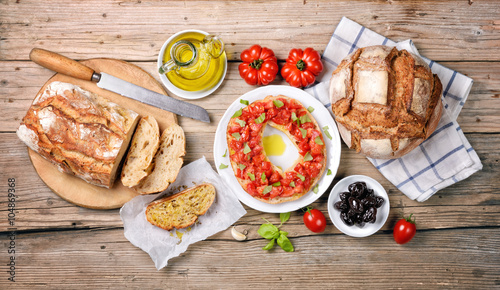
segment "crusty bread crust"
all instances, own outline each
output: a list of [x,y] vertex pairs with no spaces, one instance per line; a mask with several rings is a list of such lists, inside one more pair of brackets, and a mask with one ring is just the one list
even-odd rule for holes
[[[326,152],[326,146],[323,146],[322,153],[324,157],[321,162],[321,168],[320,172],[311,182],[310,186],[302,191],[286,197],[277,196],[277,197],[270,199],[262,198],[258,196],[252,196],[256,199],[269,204],[277,204],[296,200],[303,196],[313,188],[322,176],[326,168],[327,155]],[[277,124],[269,120],[262,128],[260,132],[261,140],[262,138],[265,127],[268,124],[284,133],[292,140],[294,140],[294,138],[283,125]],[[292,98],[282,95],[273,96],[271,95],[263,99],[263,101],[273,101],[280,98],[289,100]],[[238,182],[246,192],[247,185],[252,181],[235,176]],[[314,129],[321,131],[317,122],[309,111],[305,110],[306,114],[314,125]],[[231,166],[234,172],[236,173],[239,165],[230,158]],[[287,173],[283,171],[271,162],[272,169],[279,172],[282,176]],[[303,162],[303,156],[300,156],[291,167],[291,172],[299,162]],[[226,138],[229,145],[232,138],[228,131],[226,131]],[[232,118],[228,124],[228,129],[236,123],[235,119]],[[229,151],[230,155],[236,153],[230,149]],[[264,160],[270,162],[269,158],[266,156]],[[295,146],[299,149],[296,143],[292,142]],[[263,147],[262,142],[259,145]],[[296,99],[295,102],[300,103]]]
[[147,207],[145,212],[147,220],[152,224],[165,230],[180,229],[188,227],[195,223],[199,216],[204,215],[213,203],[215,199],[216,193],[215,187],[211,184],[206,183],[185,190],[176,194],[151,202]]
[[332,109],[343,140],[351,148],[369,157],[381,159],[392,159],[401,157],[414,149],[433,133],[440,119],[443,107],[441,100],[442,85],[437,75],[433,75],[429,67],[421,58],[406,51],[386,46],[371,46],[358,49],[343,60],[333,73],[330,82],[330,97],[332,104]]
[[17,132],[18,137],[34,151],[57,166],[60,171],[74,175],[92,184],[108,188],[112,186],[117,175],[122,158],[126,151],[139,118],[138,114],[109,101],[98,95],[72,84],[60,82],[52,82],[38,93],[22,122]]

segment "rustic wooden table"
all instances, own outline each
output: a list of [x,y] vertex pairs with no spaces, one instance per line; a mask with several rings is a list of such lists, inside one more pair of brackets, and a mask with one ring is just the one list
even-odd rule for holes
[[[0,0],[0,177],[0,235],[2,242],[0,258],[0,289],[47,287],[63,289],[87,287],[91,289],[132,287],[142,289],[165,288],[370,288],[500,288],[500,171],[499,167],[500,153],[500,6],[497,0],[471,1],[211,1],[76,1],[66,0],[46,1]],[[333,184],[348,175],[361,174],[373,177],[385,187],[390,198],[391,211],[385,227],[369,238],[353,238],[340,233],[329,220],[326,231],[320,234],[311,233],[302,223],[301,212],[293,212],[285,227],[295,248],[295,253],[287,253],[278,248],[268,252],[261,249],[267,242],[256,233],[264,218],[278,223],[279,215],[259,212],[246,207],[248,213],[235,224],[250,231],[246,242],[235,242],[228,229],[190,247],[184,254],[171,260],[166,268],[157,271],[149,256],[126,240],[118,210],[92,210],[76,206],[61,199],[41,181],[30,162],[26,147],[16,136],[15,131],[38,90],[54,73],[29,61],[28,54],[33,47],[47,48],[78,60],[103,57],[121,59],[141,67],[157,79],[156,58],[162,43],[174,33],[186,29],[201,29],[218,35],[225,41],[229,60],[228,73],[222,86],[210,96],[190,102],[207,108],[213,121],[208,125],[179,116],[178,122],[185,129],[187,140],[186,164],[205,155],[213,167],[213,142],[217,124],[227,108],[237,97],[253,89],[240,78],[237,68],[241,51],[255,43],[272,48],[282,63],[292,47],[312,47],[322,52],[343,15],[393,40],[413,39],[421,54],[474,79],[474,85],[458,121],[484,166],[482,171],[459,183],[444,189],[423,203],[410,200],[385,179],[367,160],[342,146],[341,163]],[[402,246],[394,243],[392,229],[398,219],[411,213],[417,218],[418,233],[411,242]],[[16,201],[8,202],[9,179],[15,179]],[[327,193],[312,205],[327,214]],[[272,84],[286,84],[280,77]]]

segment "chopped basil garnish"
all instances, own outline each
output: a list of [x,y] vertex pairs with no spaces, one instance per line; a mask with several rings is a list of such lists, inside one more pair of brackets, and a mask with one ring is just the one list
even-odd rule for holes
[[315,110],[312,106],[310,106],[306,109],[311,113]]
[[282,186],[281,185],[281,183],[279,182],[277,182],[271,185],[274,187]]
[[227,149],[226,148],[224,155],[223,153],[222,157],[226,157],[227,153]]
[[315,194],[318,193],[319,189],[318,187],[319,187],[317,183],[316,185],[313,189],[313,191]]
[[239,166],[240,170],[244,170],[246,167],[246,165],[242,164],[237,165]]
[[293,181],[289,183],[289,186],[295,188],[295,182]]
[[247,172],[247,174],[252,182],[253,181],[255,180],[255,175],[253,173],[249,172]]
[[313,158],[311,154],[309,153],[311,152],[307,152],[304,157],[304,161],[309,161],[313,160]]
[[224,169],[228,168],[228,165],[224,165],[226,164],[221,163],[219,167],[219,169]]
[[240,133],[237,132],[230,135],[232,136],[238,141],[239,141],[241,137]]
[[296,121],[298,119],[295,112],[292,112],[291,117],[292,121]]
[[302,175],[298,173],[297,172],[297,176],[301,181],[305,181],[305,177]]
[[234,120],[242,127],[244,127],[246,124],[247,123],[243,120],[238,119]]
[[325,126],[322,128],[326,136],[331,140],[332,140],[332,136],[330,134],[328,130],[330,128],[327,126]]
[[248,145],[249,144],[245,143],[243,153],[246,154],[250,153],[252,151]]
[[263,194],[266,194],[272,191],[272,185],[268,185],[270,186],[266,186],[263,191]]
[[315,139],[315,143],[319,145],[324,145],[324,144],[320,137],[318,135]]
[[299,128],[299,129],[302,134],[302,138],[305,138],[307,135],[307,130],[303,129],[304,128]]
[[262,183],[263,182],[265,182],[266,176],[264,172],[263,172],[261,176]]
[[284,104],[282,101],[278,100],[273,100],[273,104],[278,108],[282,107]]
[[240,103],[245,105],[249,105],[249,101],[248,100],[240,99]]
[[327,175],[332,175],[332,172],[329,168],[327,171]]
[[264,122],[265,118],[265,113],[262,113],[256,120],[255,118],[255,123],[259,124],[263,122]]
[[242,115],[242,108],[241,108],[233,114],[232,118],[236,118]]
[[311,122],[311,120],[308,116],[307,114],[301,117],[300,118],[300,123],[303,124],[309,122]]

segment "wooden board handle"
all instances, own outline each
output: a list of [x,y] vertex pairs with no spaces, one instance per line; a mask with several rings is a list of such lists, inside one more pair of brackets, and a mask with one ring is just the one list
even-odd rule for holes
[[50,51],[38,48],[34,48],[30,53],[30,59],[36,63],[44,67],[52,70],[56,72],[76,78],[89,81],[92,80],[94,74],[94,70],[74,60],[61,55]]

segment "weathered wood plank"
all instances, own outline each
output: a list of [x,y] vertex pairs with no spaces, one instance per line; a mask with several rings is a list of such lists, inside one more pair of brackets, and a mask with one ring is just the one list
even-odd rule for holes
[[[216,235],[211,239],[191,245],[185,253],[171,260],[166,268],[156,272],[153,263],[148,255],[128,242],[124,237],[121,229],[98,231],[64,231],[48,233],[16,234],[16,287],[46,287],[68,289],[75,289],[83,287],[104,289],[129,287],[140,288],[211,289],[215,288],[238,289],[293,289],[305,284],[317,289],[344,288],[385,288],[389,286],[401,288],[496,288],[499,282],[498,253],[500,249],[497,229],[485,228],[464,229],[419,231],[411,242],[403,246],[397,245],[393,240],[391,232],[381,232],[367,239],[359,239],[337,234],[325,234],[290,238],[296,252],[287,253],[278,248],[265,253],[261,249],[267,242],[261,238],[253,238],[244,242],[237,242],[221,234]],[[0,288],[13,287],[6,278],[8,274],[3,270],[0,281]],[[8,239],[7,234],[1,234],[2,241]]]
[[[368,175],[379,181],[388,191],[392,208],[389,219],[384,229],[389,231],[399,217],[412,213],[419,218],[419,226],[423,229],[488,226],[497,226],[500,222],[500,217],[496,213],[500,212],[498,173],[500,154],[497,145],[500,141],[499,134],[489,135],[486,140],[483,134],[468,134],[467,136],[483,162],[484,169],[467,179],[441,191],[424,203],[412,201],[405,196],[391,184],[363,157],[342,145],[342,160],[334,183],[346,176],[356,174]],[[26,148],[14,133],[3,133],[0,142],[0,179],[16,178],[16,190],[19,197],[16,202],[16,227],[20,230],[32,230],[78,228],[108,228],[121,227],[122,223],[117,210],[103,211],[80,208],[64,201],[43,184],[30,163]],[[186,157],[186,164],[204,156],[213,165],[213,134],[209,133],[186,132],[188,153]],[[248,208],[248,213],[240,222],[245,224],[258,225],[262,223],[262,217],[275,218],[277,215],[267,215]],[[326,193],[313,205],[327,214],[327,202],[328,196]],[[295,224],[297,235],[304,235],[308,231],[301,225],[298,211]],[[0,200],[0,215],[7,215],[7,200]],[[0,233],[9,227],[7,219],[0,219]],[[0,183],[0,191],[7,192],[7,183]],[[336,232],[335,227],[329,226],[329,232]]]
[[[471,92],[458,120],[464,132],[500,132],[500,89],[500,71],[500,62],[490,62],[486,63],[478,62],[446,62],[442,64],[467,75],[473,79],[474,83]],[[15,131],[19,125],[20,121],[26,113],[33,99],[41,87],[54,73],[31,62],[21,61],[0,61],[0,113],[0,131]],[[231,103],[240,96],[256,87],[248,85],[240,78],[238,71],[238,62],[231,62],[228,67],[228,71],[224,82],[214,94],[198,100],[189,100],[189,102],[202,106],[208,110],[211,118],[211,124],[200,126],[199,122],[187,118],[179,117],[179,122],[187,132],[215,132],[219,121]],[[134,62],[140,67],[148,72],[158,80],[159,78],[156,72],[156,64],[152,62]],[[279,76],[272,85],[288,85]]]
[[84,59],[91,55],[129,60],[154,60],[162,44],[171,34],[186,29],[201,29],[220,35],[227,44],[229,59],[237,59],[241,51],[255,42],[273,48],[280,59],[284,59],[292,47],[305,47],[310,46],[322,51],[342,16],[346,16],[375,31],[397,41],[412,38],[423,54],[435,60],[500,60],[499,41],[495,36],[499,31],[498,4],[495,0],[483,1],[385,1],[267,1],[256,3],[249,1],[167,1],[123,1],[105,2],[97,0],[81,1],[62,0],[54,1],[2,1],[0,8],[0,33],[2,37],[2,49],[0,53],[0,60],[27,60],[30,49],[34,46],[51,49],[57,47],[59,52],[77,59]]

